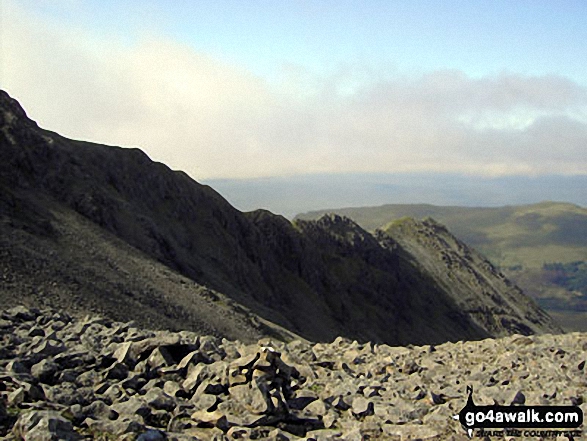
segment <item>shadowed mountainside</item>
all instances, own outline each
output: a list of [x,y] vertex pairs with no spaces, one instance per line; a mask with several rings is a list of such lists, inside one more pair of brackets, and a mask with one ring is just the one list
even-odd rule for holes
[[447,226],[457,237],[486,256],[529,295],[537,300],[540,305],[561,320],[568,330],[587,330],[587,228],[587,209],[573,204],[557,202],[543,202],[538,204],[500,207],[453,207],[422,204],[348,208],[311,212],[298,215],[298,219],[317,219],[328,211],[350,217],[365,229],[372,231],[404,217],[424,218],[431,217]]
[[519,315],[492,310],[494,326],[484,327],[460,306],[459,294],[438,283],[426,265],[421,265],[391,237],[383,233],[373,236],[345,217],[326,216],[317,221],[291,223],[284,218],[262,210],[241,214],[211,188],[201,185],[182,173],[150,160],[142,151],[71,140],[39,128],[5,92],[0,92],[0,268],[2,272],[0,299],[6,304],[44,304],[69,310],[101,312],[118,320],[133,319],[152,326],[194,329],[249,340],[272,333],[287,339],[291,332],[313,340],[331,340],[337,336],[399,344],[430,343],[520,332],[558,331],[557,326],[532,303],[519,295]]

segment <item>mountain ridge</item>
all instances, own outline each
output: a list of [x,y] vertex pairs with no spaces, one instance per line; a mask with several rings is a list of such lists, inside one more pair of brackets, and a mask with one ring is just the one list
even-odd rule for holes
[[[17,103],[4,92],[0,93],[0,185],[3,191],[1,225],[5,233],[1,263],[7,276],[21,273],[20,283],[27,279],[27,269],[15,268],[13,254],[36,263],[46,260],[46,273],[28,275],[55,279],[56,286],[47,291],[48,299],[57,291],[84,304],[91,300],[96,306],[137,318],[131,302],[119,293],[129,291],[128,297],[149,303],[156,294],[160,299],[148,310],[154,319],[195,326],[172,308],[166,317],[165,304],[180,308],[193,296],[215,316],[215,307],[225,308],[222,313],[241,322],[240,329],[231,329],[224,319],[213,319],[214,326],[224,325],[223,333],[247,332],[251,339],[267,331],[283,336],[296,335],[315,340],[328,340],[338,336],[400,344],[483,338],[491,335],[459,310],[447,289],[441,288],[403,253],[389,236],[376,238],[348,219],[328,217],[316,222],[293,222],[263,210],[241,214],[210,187],[199,184],[184,173],[171,170],[163,164],[153,162],[142,151],[71,140],[38,127]],[[148,265],[169,276],[155,280],[155,275],[143,271],[140,279],[131,277],[138,267],[129,267],[129,247],[141,256],[138,269]],[[528,325],[526,317],[516,318],[538,332],[559,330],[550,319]],[[72,262],[76,263],[76,278],[83,281],[79,293],[67,283]],[[28,296],[16,282],[3,295],[5,301],[14,301],[15,296]],[[98,253],[96,235],[105,239],[114,258]],[[195,321],[207,324],[207,316],[186,305]],[[106,306],[100,304],[90,291],[99,285]],[[68,255],[74,243],[94,244],[75,248],[75,255]],[[153,295],[143,292],[140,282],[153,288]],[[128,278],[134,280],[135,288],[127,284]],[[194,284],[193,291],[182,286]]]
[[536,204],[512,205],[497,207],[472,207],[423,204],[389,204],[371,207],[344,208],[332,210],[320,210],[299,215],[297,219],[316,219],[326,212],[332,212],[351,217],[365,229],[372,231],[405,216],[419,218],[430,216],[446,225],[457,237],[486,256],[529,295],[537,300],[539,304],[564,322],[568,330],[585,331],[587,302],[587,209],[579,205],[566,202],[545,201]]
[[[486,258],[450,233],[445,226],[430,218],[419,221],[408,218],[388,225],[384,231],[394,237],[432,276],[437,283],[460,294],[454,296],[461,309],[473,317],[473,321],[486,329],[496,328],[494,332],[499,332],[499,325],[492,322],[499,315],[502,321],[509,321],[508,315],[513,318],[524,313],[519,307],[525,298],[520,288],[513,284]],[[440,253],[444,268],[436,264],[436,259],[431,259],[435,252]],[[516,324],[514,319],[513,326],[521,326],[518,331],[524,334],[532,333],[530,329],[525,329],[523,324]],[[539,316],[532,321],[540,321]],[[458,276],[454,276],[458,271]]]

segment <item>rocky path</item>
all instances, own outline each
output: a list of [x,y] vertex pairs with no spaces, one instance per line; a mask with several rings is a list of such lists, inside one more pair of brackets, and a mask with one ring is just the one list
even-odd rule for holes
[[391,347],[338,339],[329,344],[293,341],[286,344],[264,339],[253,345],[185,332],[150,331],[139,329],[132,323],[119,323],[95,316],[78,320],[60,312],[17,307],[0,313],[0,439],[53,440],[79,440],[86,439],[156,441],[161,440],[358,440],[377,439],[468,440],[462,426],[452,418],[466,403],[466,385],[474,386],[476,404],[541,404],[580,405],[585,414],[587,393],[587,334],[520,336],[419,347]]

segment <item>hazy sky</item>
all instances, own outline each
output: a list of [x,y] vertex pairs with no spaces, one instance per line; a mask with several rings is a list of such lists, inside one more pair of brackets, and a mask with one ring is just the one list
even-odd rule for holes
[[210,1],[0,0],[0,86],[21,102],[30,116],[42,126],[67,136],[104,143],[143,148],[151,158],[187,172],[196,179],[284,176],[311,173],[345,173],[442,172],[489,176],[516,175],[587,174],[587,3],[583,0],[470,0],[334,1],[216,0]]

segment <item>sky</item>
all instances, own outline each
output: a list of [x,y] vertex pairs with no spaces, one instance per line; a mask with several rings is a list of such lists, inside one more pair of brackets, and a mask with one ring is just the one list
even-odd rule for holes
[[568,0],[401,0],[373,1],[165,0],[0,0],[0,87],[20,101],[30,117],[46,128],[72,138],[143,149],[152,159],[184,171],[197,180],[262,178],[328,174],[445,173],[484,178],[515,176],[587,175],[587,2]]

